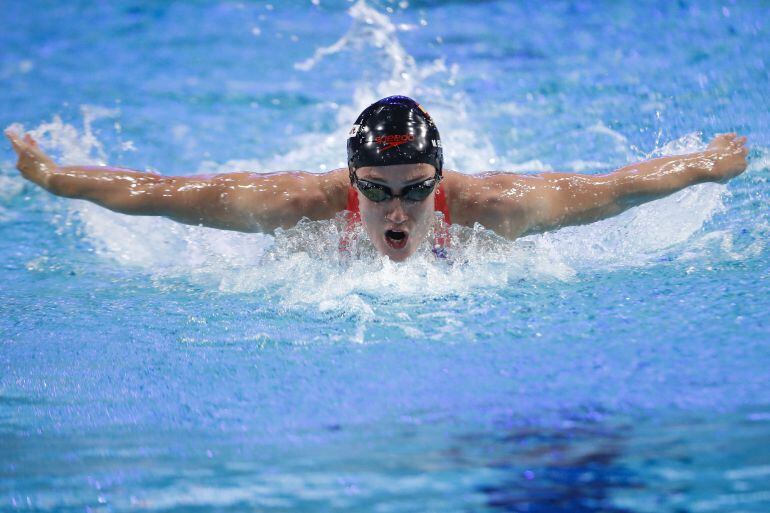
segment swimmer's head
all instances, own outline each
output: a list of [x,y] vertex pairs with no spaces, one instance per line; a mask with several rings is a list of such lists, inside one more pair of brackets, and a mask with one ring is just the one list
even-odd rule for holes
[[358,190],[361,218],[365,229],[378,251],[395,261],[401,261],[412,255],[428,235],[435,219],[434,208],[435,192],[442,176],[443,158],[438,130],[428,113],[414,100],[403,96],[391,96],[378,101],[363,111],[354,124],[348,138],[348,163],[351,182]]
[[382,99],[369,106],[359,115],[350,132],[347,144],[348,156],[348,166],[351,176],[358,168],[410,164],[431,164],[441,176],[443,165],[443,156],[439,132],[429,114],[414,100],[405,96],[391,96]]

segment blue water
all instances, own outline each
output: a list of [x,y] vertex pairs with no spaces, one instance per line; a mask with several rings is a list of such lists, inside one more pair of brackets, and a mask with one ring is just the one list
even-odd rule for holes
[[339,261],[336,223],[307,223],[272,237],[177,225],[168,220],[122,216],[80,201],[55,198],[20,179],[7,143],[0,162],[0,511],[290,511],[765,512],[770,510],[770,213],[770,9],[763,2],[561,2],[318,2],[5,2],[0,8],[0,125],[21,124],[63,163],[104,163],[171,174],[298,169],[321,171],[344,165],[345,134],[359,110],[378,97],[396,93],[416,96],[434,116],[442,133],[449,168],[471,173],[487,170],[605,172],[646,157],[697,151],[717,132],[736,131],[748,136],[751,150],[748,172],[726,185],[701,185],[602,222],[508,243],[481,229],[455,229],[451,264],[421,252],[405,264],[393,264],[367,251],[358,260]]

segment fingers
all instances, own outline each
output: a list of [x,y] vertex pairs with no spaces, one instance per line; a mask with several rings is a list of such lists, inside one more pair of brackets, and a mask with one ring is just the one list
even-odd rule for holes
[[4,133],[9,140],[17,151],[22,150],[28,150],[30,146],[36,146],[36,142],[29,134],[25,134],[21,139],[18,134],[9,129],[5,129]]
[[4,135],[10,140],[12,144],[18,144],[19,140],[18,135],[9,128],[9,129],[4,130]]
[[714,137],[714,141],[724,145],[728,145],[733,144],[737,136],[737,134],[733,132],[727,133],[718,134]]
[[17,154],[21,154],[25,150],[24,143],[19,139],[18,135],[9,129],[4,130],[4,135],[9,139],[14,150]]
[[29,134],[25,134],[22,139],[21,137],[10,129],[6,129],[4,133],[11,143],[14,150],[20,158],[24,156],[37,159],[44,158],[48,158],[40,148],[36,140]]
[[747,140],[747,136],[740,136],[735,132],[727,133],[717,134],[714,138],[712,142],[720,142],[728,144],[730,146],[742,146],[746,144]]
[[28,133],[24,134],[23,138],[20,138],[19,135],[9,128],[9,129],[4,130],[4,134],[10,141],[15,148],[28,149],[27,147],[29,146],[37,148],[38,144],[36,140]]
[[739,150],[743,150],[745,149],[745,145],[747,141],[747,137],[746,136],[742,136],[740,137],[736,136],[735,138],[730,141],[730,147]]

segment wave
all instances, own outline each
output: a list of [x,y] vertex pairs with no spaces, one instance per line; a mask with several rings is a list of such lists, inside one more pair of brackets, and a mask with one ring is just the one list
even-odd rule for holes
[[[723,249],[730,232],[703,233],[704,224],[725,210],[726,186],[706,183],[628,211],[612,219],[509,242],[481,228],[452,227],[455,243],[449,262],[435,259],[426,247],[406,263],[396,264],[367,250],[358,258],[343,260],[336,249],[341,227],[338,221],[305,223],[272,236],[237,233],[177,224],[167,219],[121,216],[81,200],[66,203],[83,236],[102,257],[145,271],[157,279],[183,278],[226,293],[264,293],[290,308],[310,306],[320,311],[343,310],[365,318],[371,314],[371,302],[392,297],[431,297],[504,287],[519,280],[562,281],[580,279],[580,274],[656,264],[662,258],[688,260],[712,249],[715,236]],[[432,114],[442,128],[448,163],[457,169],[485,169],[491,161],[510,171],[550,169],[546,161],[519,163],[500,157],[469,114],[469,101],[449,85],[460,69],[441,60],[430,63],[417,63],[398,41],[400,29],[386,16],[360,0],[350,8],[351,28],[339,40],[296,65],[301,71],[324,65],[324,60],[348,51],[362,52],[392,71],[379,81],[358,83],[348,105],[339,106],[335,130],[323,133],[309,132],[295,136],[294,150],[262,162],[250,159],[202,163],[199,172],[207,173],[249,169],[325,169],[341,164],[338,149],[357,113],[375,99],[391,93],[426,96],[430,101]],[[44,147],[59,154],[63,163],[100,164],[110,159],[91,126],[97,120],[119,116],[114,110],[85,106],[82,129],[56,118],[31,130]],[[654,149],[649,155],[684,153],[704,148],[700,135],[694,132]],[[633,152],[624,136],[599,123],[586,129],[606,135],[633,156]],[[0,189],[11,191],[20,180],[3,176]],[[574,170],[581,171],[592,164],[576,160]],[[741,256],[732,246],[727,257]]]

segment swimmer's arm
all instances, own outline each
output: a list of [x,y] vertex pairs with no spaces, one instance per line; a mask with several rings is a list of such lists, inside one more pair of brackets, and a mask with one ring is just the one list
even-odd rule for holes
[[733,134],[722,134],[713,139],[706,150],[692,154],[659,158],[630,165],[605,175],[589,175],[549,173],[532,178],[532,182],[539,181],[530,197],[526,233],[534,233],[570,225],[586,224],[616,215],[632,207],[667,196],[694,184],[709,182],[724,182],[742,173],[747,168],[746,157],[748,150],[745,146],[746,138]]
[[42,151],[31,137],[20,138],[15,134],[5,131],[19,157],[17,166],[24,177],[52,193],[64,197],[87,200],[114,211],[127,214],[164,216],[183,223],[247,232],[270,232],[280,227],[291,227],[304,217],[316,220],[331,218],[344,208],[346,186],[344,169],[320,175],[308,173],[278,173],[268,174],[234,173],[205,177],[170,177],[124,169],[99,166],[59,166]]
[[304,217],[315,220],[332,218],[338,210],[333,211],[321,187],[322,176],[310,173],[290,172],[265,174],[245,173],[230,173],[211,176],[164,176],[118,168],[73,166],[58,168],[48,181],[48,190],[60,196],[87,200],[116,212],[133,215],[163,216],[182,223],[236,231],[272,233],[276,228],[288,228],[294,226]]
[[495,174],[484,177],[486,192],[480,194],[485,200],[475,202],[482,205],[486,201],[491,206],[484,215],[477,214],[478,222],[504,236],[509,238],[556,229],[564,226],[586,224],[616,215],[634,206],[669,195],[691,185],[711,181],[724,182],[743,172],[746,167],[746,139],[735,134],[725,134],[715,137],[705,151],[686,155],[660,158],[634,164],[605,175],[586,175],[570,173],[545,173],[536,175]]

